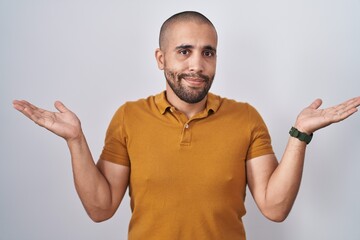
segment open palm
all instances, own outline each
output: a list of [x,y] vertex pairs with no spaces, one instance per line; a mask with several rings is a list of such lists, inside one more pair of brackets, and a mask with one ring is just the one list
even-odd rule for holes
[[60,101],[56,101],[54,105],[59,112],[53,112],[49,111],[39,108],[28,102],[24,100],[14,100],[13,103],[14,108],[16,109],[40,126],[45,128],[61,137],[62,137],[66,140],[70,140],[78,137],[81,133],[81,125],[79,120],[77,116],[63,105]]
[[356,97],[338,105],[329,108],[323,109],[319,109],[322,103],[320,99],[315,100],[311,105],[303,110],[298,116],[296,125],[299,126],[301,130],[307,133],[310,133],[334,123],[341,121],[347,118],[357,111],[357,108],[360,104],[360,97]]

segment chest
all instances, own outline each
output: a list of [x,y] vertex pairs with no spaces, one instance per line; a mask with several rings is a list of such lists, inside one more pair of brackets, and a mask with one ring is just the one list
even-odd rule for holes
[[236,125],[208,119],[206,120],[191,121],[187,123],[170,123],[166,121],[155,121],[144,124],[132,129],[144,134],[129,134],[128,149],[131,165],[131,171],[130,186],[134,195],[146,191],[163,196],[192,196],[197,195],[210,198],[217,196],[231,196],[236,193],[244,192],[246,183],[245,162],[248,147],[250,143],[250,138],[246,126],[241,124]]

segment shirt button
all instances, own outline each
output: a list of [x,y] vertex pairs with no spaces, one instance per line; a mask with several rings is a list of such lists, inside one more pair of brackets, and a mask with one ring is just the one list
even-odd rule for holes
[[189,128],[189,124],[186,123],[185,126],[186,130],[187,129]]

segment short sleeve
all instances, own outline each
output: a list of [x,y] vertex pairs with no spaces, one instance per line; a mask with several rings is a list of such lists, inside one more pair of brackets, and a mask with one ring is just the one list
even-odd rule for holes
[[257,157],[268,154],[273,154],[274,152],[271,143],[271,138],[267,127],[265,123],[260,115],[257,111],[256,109],[249,105],[248,106],[249,128],[251,140],[250,138],[250,145],[248,150],[246,159],[248,160]]
[[112,162],[121,165],[130,166],[130,163],[127,148],[126,141],[127,143],[127,137],[125,131],[124,123],[125,115],[125,104],[116,111],[110,123],[106,133],[105,142],[102,152],[100,156],[100,159]]

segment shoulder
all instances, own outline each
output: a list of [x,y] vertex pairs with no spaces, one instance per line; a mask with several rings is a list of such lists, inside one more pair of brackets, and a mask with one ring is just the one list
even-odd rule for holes
[[145,98],[139,98],[141,99],[127,101],[121,105],[119,106],[118,111],[122,111],[126,112],[131,111],[135,111],[141,109],[143,110],[150,107],[154,101],[155,97],[156,96],[152,95]]
[[135,100],[125,102],[124,105],[125,106],[128,108],[145,107],[154,102],[155,97],[156,96],[152,95],[145,98],[142,98]]
[[157,95],[152,95],[145,98],[141,98],[133,101],[128,101],[119,106],[115,113],[115,115],[119,118],[131,118],[135,117],[138,118],[145,114],[145,115],[154,113],[155,111],[159,111],[155,103],[155,99]]
[[217,110],[215,111],[217,118],[223,119],[227,119],[227,121],[231,121],[232,123],[247,124],[252,126],[256,126],[263,123],[263,118],[254,106],[249,103],[223,97],[217,95],[211,94],[208,99],[218,99],[219,104]]
[[221,111],[236,113],[243,113],[241,114],[252,112],[257,112],[257,111],[250,103],[236,100],[234,99],[228,98],[213,94],[214,93],[209,93],[209,99],[217,99],[217,100],[219,103],[218,110]]

